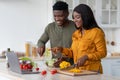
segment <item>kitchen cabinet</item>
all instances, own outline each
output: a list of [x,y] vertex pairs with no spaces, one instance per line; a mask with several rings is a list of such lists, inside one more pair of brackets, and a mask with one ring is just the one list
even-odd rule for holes
[[111,65],[110,67],[111,63],[111,60],[109,59],[103,59],[102,61],[103,73],[103,74],[107,75],[111,75]]
[[120,76],[120,58],[116,58],[118,59],[103,59],[102,62],[103,70],[103,74],[107,75],[116,76]]
[[113,76],[120,76],[120,59],[115,59],[111,61],[111,72]]
[[120,7],[119,3],[120,5],[120,0],[54,0],[57,1],[65,1],[69,4],[69,8],[70,12],[69,18],[72,19],[72,12],[75,6],[77,6],[79,4],[86,4],[90,6],[93,11],[95,17],[98,24],[103,28],[119,28],[120,26],[119,27],[120,23]]
[[101,2],[100,13],[100,22],[103,27],[108,28],[118,28],[119,26],[119,24],[120,20],[119,22],[120,14],[120,8],[119,3],[120,5],[120,0],[99,0],[101,1],[100,4]]

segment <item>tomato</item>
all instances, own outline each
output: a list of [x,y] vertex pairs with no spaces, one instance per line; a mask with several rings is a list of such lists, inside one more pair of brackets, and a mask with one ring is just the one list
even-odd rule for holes
[[45,70],[44,70],[40,73],[43,75],[44,75],[48,72]]
[[28,66],[27,65],[23,65],[23,69],[26,70],[28,70]]
[[58,70],[54,69],[52,71],[51,69],[51,74],[54,74],[58,72],[56,71]]
[[25,69],[25,65],[23,65],[23,69]]
[[20,69],[23,69],[23,64],[20,64]]
[[33,66],[31,64],[27,64],[28,69],[32,69]]
[[39,68],[36,68],[36,71],[39,71]]

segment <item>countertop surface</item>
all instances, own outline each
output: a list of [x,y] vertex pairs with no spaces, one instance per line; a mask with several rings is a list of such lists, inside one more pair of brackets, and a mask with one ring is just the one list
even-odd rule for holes
[[5,61],[1,61],[0,59],[0,80],[2,80],[3,78],[7,78],[3,80],[120,80],[120,77],[116,77],[104,75],[103,74],[91,75],[77,76],[70,76],[62,74],[57,73],[57,74],[52,75],[47,69],[47,65],[46,67],[45,62],[44,60],[38,60],[37,58],[35,62],[39,64],[38,65],[41,71],[43,70],[47,70],[47,74],[43,76],[42,77],[41,73],[35,74],[20,74],[12,72],[8,69],[6,67],[6,62]]
[[[103,61],[105,59],[120,59],[120,56],[108,56],[104,58],[103,57]],[[40,58],[39,56],[35,58],[31,57],[30,58],[35,61],[39,61],[43,60],[43,57]],[[4,58],[0,58],[0,62],[5,62],[7,60]]]
[[120,59],[120,56],[108,56],[104,58],[102,59]]

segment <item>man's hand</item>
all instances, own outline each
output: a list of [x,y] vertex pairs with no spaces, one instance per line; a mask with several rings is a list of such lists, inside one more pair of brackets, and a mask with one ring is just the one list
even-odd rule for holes
[[59,53],[57,52],[62,52],[63,48],[61,47],[56,47],[49,49],[55,54]]
[[88,57],[89,56],[85,55],[81,57],[80,57],[77,62],[77,67],[83,66],[88,58]]
[[43,54],[45,51],[45,47],[41,47],[37,48],[37,51],[40,56],[43,56]]

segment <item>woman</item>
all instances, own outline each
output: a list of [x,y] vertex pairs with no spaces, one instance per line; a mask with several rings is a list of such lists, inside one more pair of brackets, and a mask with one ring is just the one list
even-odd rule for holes
[[72,40],[73,41],[70,49],[68,48],[59,47],[55,47],[51,49],[54,53],[57,53],[59,51],[63,53],[61,54],[68,56],[72,58],[73,56],[74,60],[74,63],[78,65],[76,66],[79,67],[81,69],[85,70],[96,71],[100,73],[102,73],[102,70],[101,59],[105,57],[106,55],[106,47],[105,36],[103,30],[98,26],[96,22],[92,11],[90,7],[84,4],[79,4],[81,5],[76,6],[73,11],[73,21],[75,22],[77,30],[73,33]]

